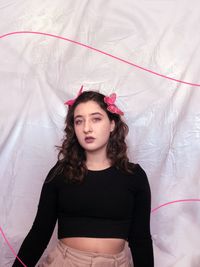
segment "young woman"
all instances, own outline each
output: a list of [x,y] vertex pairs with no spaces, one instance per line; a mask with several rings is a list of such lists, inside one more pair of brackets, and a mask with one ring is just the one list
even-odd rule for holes
[[[48,244],[53,232],[57,220],[58,218],[58,242],[56,246],[47,256],[43,262],[37,266],[42,267],[115,267],[129,267],[133,266],[124,248],[127,241],[131,251],[134,267],[154,267],[153,252],[150,230],[150,204],[151,199],[149,185],[147,177],[140,165],[129,162],[127,155],[127,149],[125,138],[129,129],[120,116],[124,114],[115,104],[115,93],[108,97],[98,92],[92,91],[82,92],[82,87],[77,98],[66,102],[69,106],[65,130],[66,136],[60,149],[56,165],[51,169],[44,182],[41,193],[37,213],[32,227],[19,250],[18,257],[29,267],[35,266]],[[22,266],[20,262],[16,259],[12,267]]]

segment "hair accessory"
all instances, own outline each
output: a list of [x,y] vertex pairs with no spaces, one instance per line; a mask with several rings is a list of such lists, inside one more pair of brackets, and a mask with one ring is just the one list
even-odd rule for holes
[[[104,97],[104,101],[107,105],[107,110],[111,112],[112,113],[118,114],[120,115],[124,115],[123,111],[122,111],[114,104],[116,100],[116,93],[112,93],[110,96],[106,96]],[[83,89],[83,85],[82,85],[79,91],[77,96],[75,97],[77,98],[71,99],[69,100],[64,103],[65,105],[72,106],[78,97],[82,93]]]
[[109,96],[105,96],[104,98],[104,102],[109,106],[107,106],[107,110],[111,112],[111,113],[115,113],[120,115],[124,115],[123,111],[122,111],[114,104],[116,100],[116,93],[113,93]]
[[76,98],[69,100],[63,104],[66,104],[64,105],[72,106],[80,94],[82,93],[83,89],[83,84],[80,89]]

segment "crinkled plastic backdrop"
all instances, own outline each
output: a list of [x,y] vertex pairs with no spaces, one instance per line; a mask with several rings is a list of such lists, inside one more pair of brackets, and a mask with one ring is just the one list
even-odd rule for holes
[[[130,129],[128,139],[130,159],[140,164],[148,175],[152,193],[152,207],[151,226],[155,257],[155,267],[200,267],[200,129],[200,41],[200,0],[122,0],[59,0],[55,1],[45,0],[0,0],[0,89],[0,167],[0,224],[8,240],[17,252],[24,238],[31,227],[37,208],[41,187],[47,173],[56,161],[57,153],[55,146],[61,144],[66,108],[63,103],[76,95],[82,83],[85,89],[95,89],[107,94],[117,92],[119,107],[125,111],[125,117]],[[163,75],[194,84],[183,83],[161,77],[86,47],[56,37],[39,34],[35,32],[52,34],[73,40],[100,50]],[[11,266],[15,257],[0,234],[0,267]],[[56,237],[56,228],[48,248],[54,245]],[[3,36],[5,34],[20,31],[27,31],[36,33],[21,33]],[[161,204],[166,204],[158,209]]]

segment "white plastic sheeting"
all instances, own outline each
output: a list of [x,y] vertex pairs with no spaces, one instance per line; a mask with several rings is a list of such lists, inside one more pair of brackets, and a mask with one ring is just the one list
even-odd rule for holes
[[[155,258],[155,267],[200,267],[200,261],[200,185],[200,108],[200,74],[200,50],[199,46],[200,40],[199,30],[200,24],[200,0],[125,0],[121,1],[111,0],[59,0],[55,1],[41,0],[0,0],[0,94],[1,103],[0,108],[0,225],[16,253],[33,222],[37,208],[41,187],[48,171],[56,161],[57,152],[55,146],[61,143],[66,112],[63,102],[76,95],[81,85],[86,89],[97,89],[106,94],[116,92],[118,96],[118,106],[125,111],[125,117],[130,129],[128,139],[130,159],[140,164],[146,171],[150,182],[152,194],[152,210],[165,203],[172,202],[152,212],[151,225]],[[54,37],[33,33],[14,34],[2,37],[6,33],[28,31],[53,34],[80,42],[161,74],[197,85],[186,84],[161,77],[80,45]],[[0,234],[0,267],[11,266],[15,257]],[[56,239],[56,229],[46,252]]]

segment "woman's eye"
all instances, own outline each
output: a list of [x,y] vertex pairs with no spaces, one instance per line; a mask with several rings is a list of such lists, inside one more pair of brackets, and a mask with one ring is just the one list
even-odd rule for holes
[[93,121],[96,121],[94,122],[99,121],[102,119],[100,118],[94,118]]
[[75,123],[76,125],[80,125],[82,121],[80,120],[76,120]]

